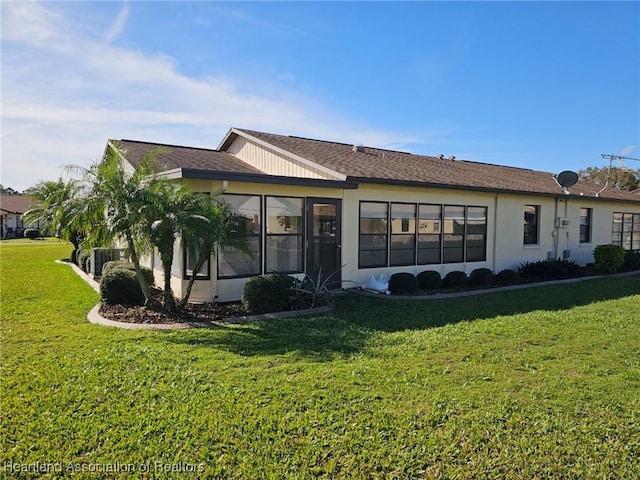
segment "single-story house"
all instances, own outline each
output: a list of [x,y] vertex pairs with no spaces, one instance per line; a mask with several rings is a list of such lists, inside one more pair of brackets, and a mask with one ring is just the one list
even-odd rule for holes
[[[599,244],[618,244],[629,250],[640,250],[640,197],[634,193],[604,187],[581,180],[569,187],[552,173],[436,156],[426,156],[357,145],[231,128],[216,150],[124,140],[108,142],[121,148],[123,160],[134,168],[149,151],[163,147],[159,159],[168,178],[185,180],[195,191],[217,196],[245,216],[254,258],[232,250],[220,250],[201,271],[192,293],[192,301],[230,301],[239,299],[246,279],[272,271],[300,274],[317,270],[336,271],[334,279],[362,284],[375,275],[435,270],[444,275],[450,271],[488,268],[496,272],[525,262],[553,258],[569,258],[583,265],[593,261],[593,248]],[[191,273],[190,260],[177,244],[172,284],[177,295],[181,294]],[[161,279],[161,263],[154,254],[146,261]]]
[[[32,199],[25,195],[0,194],[0,214],[2,217],[2,223],[0,231],[0,238],[9,238],[22,237],[24,229],[30,226],[23,223],[22,214],[29,210],[32,204]],[[35,229],[39,226],[34,225]]]

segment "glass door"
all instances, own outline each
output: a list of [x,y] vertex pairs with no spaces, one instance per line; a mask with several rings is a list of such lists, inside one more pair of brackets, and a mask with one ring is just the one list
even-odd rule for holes
[[341,287],[341,199],[331,199],[309,198],[307,202],[307,240],[307,267],[306,271],[313,279],[321,268],[325,278],[330,275],[329,288],[336,289]]

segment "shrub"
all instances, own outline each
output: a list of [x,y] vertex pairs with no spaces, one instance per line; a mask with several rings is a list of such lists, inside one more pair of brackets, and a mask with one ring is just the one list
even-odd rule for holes
[[[135,274],[135,269],[134,264],[126,261],[110,261],[104,263],[102,269],[102,276],[106,275],[110,271],[116,269],[123,269],[133,271]],[[154,278],[153,271],[149,268],[145,267],[141,267],[142,273],[147,281],[148,285],[154,285]]]
[[442,283],[442,279],[440,273],[436,271],[423,271],[417,275],[418,287],[422,290],[436,289],[440,287]]
[[35,239],[39,237],[40,237],[40,233],[39,229],[36,229],[28,228],[26,229],[25,229],[23,234],[25,238],[31,239]]
[[452,271],[447,274],[444,278],[442,283],[444,287],[449,288],[458,288],[463,286],[467,284],[468,278],[465,272],[461,271]]
[[82,248],[78,248],[76,252],[74,253],[76,253],[75,257],[74,262],[79,268],[80,266],[80,257],[82,253],[83,249]]
[[102,274],[102,269],[105,263],[119,259],[120,252],[116,249],[112,248],[93,248],[91,257],[96,262],[92,266],[92,268],[94,275],[99,276]]
[[577,263],[571,260],[561,259],[551,260],[547,259],[534,262],[525,262],[518,267],[519,274],[523,278],[532,281],[542,281],[558,279],[572,278],[577,277],[582,275],[582,269]]
[[480,268],[473,270],[469,276],[468,283],[474,286],[488,286],[493,284],[494,276],[493,272],[487,268]]
[[302,280],[294,277],[290,277],[292,282],[290,289],[290,295],[291,307],[294,309],[313,308],[320,305],[333,305],[333,298],[331,293],[330,286],[335,285],[342,282],[331,279],[340,271],[338,270],[328,274],[321,266],[317,271],[312,274],[306,274]]
[[517,271],[512,269],[504,269],[494,276],[494,283],[497,285],[510,285],[517,284],[519,280],[519,275]]
[[285,275],[277,274],[267,274],[249,279],[245,284],[242,296],[242,305],[249,311],[255,313],[267,313],[288,310],[291,306],[291,289],[293,285],[293,279]]
[[625,254],[623,267],[629,270],[633,270],[640,269],[640,251],[626,251]]
[[597,271],[607,273],[614,273],[618,271],[623,267],[625,259],[625,251],[621,246],[609,244],[604,244],[596,246],[593,253],[594,257],[595,267]]
[[389,291],[394,295],[410,295],[418,292],[418,282],[416,277],[413,273],[404,272],[392,274],[389,280]]
[[100,289],[101,299],[104,304],[142,305],[144,302],[144,296],[134,271],[126,269],[122,269],[114,268],[102,276],[100,283]]
[[86,274],[87,272],[87,262],[90,258],[90,251],[84,249],[79,251],[77,255],[77,264]]

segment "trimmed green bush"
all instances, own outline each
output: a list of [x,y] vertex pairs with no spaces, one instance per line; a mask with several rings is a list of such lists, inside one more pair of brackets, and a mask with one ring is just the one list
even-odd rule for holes
[[[133,271],[135,274],[135,268],[133,264],[127,261],[121,261],[114,261],[104,262],[102,269],[102,276],[103,276],[110,271],[116,269],[123,269]],[[149,268],[145,267],[141,267],[141,271],[147,282],[150,286],[154,284],[154,278],[153,271]]]
[[487,268],[480,268],[473,270],[469,276],[468,283],[473,286],[489,286],[493,284],[494,276],[493,272]]
[[419,291],[417,278],[414,274],[406,272],[402,272],[393,274],[392,274],[389,280],[389,291],[394,295],[409,295],[417,293]]
[[144,296],[134,271],[120,268],[115,268],[103,275],[100,282],[100,292],[102,302],[106,304],[139,305],[144,304]]
[[418,286],[420,290],[428,290],[441,288],[442,280],[440,273],[436,271],[423,271],[417,275]]
[[90,250],[86,250],[82,249],[84,250],[80,250],[77,256],[77,265],[86,273],[89,271],[85,268],[87,267],[87,262],[90,258]]
[[457,288],[465,286],[468,282],[468,278],[465,272],[461,271],[452,271],[447,274],[444,278],[442,284],[446,288]]
[[524,279],[530,281],[543,281],[559,279],[574,278],[582,275],[582,269],[577,263],[571,260],[563,259],[549,259],[533,262],[525,262],[518,267],[519,274]]
[[249,279],[244,286],[242,297],[242,305],[249,311],[253,313],[269,313],[287,310],[291,309],[292,295],[291,289],[294,283],[292,278],[286,275],[274,274],[267,274]]
[[519,280],[519,275],[517,271],[512,269],[505,269],[497,273],[494,277],[494,283],[501,286],[517,284]]
[[625,254],[623,268],[630,270],[635,270],[640,269],[640,251],[626,251]]
[[35,239],[40,237],[40,233],[39,229],[35,229],[29,228],[24,230],[23,236],[26,238],[31,239]]
[[614,273],[619,271],[623,267],[625,258],[625,251],[621,246],[609,244],[597,245],[593,251],[595,267],[597,271],[605,273]]

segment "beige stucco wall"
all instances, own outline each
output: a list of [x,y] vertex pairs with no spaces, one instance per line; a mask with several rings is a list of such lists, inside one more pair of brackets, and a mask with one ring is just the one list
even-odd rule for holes
[[[361,184],[358,189],[348,190],[328,188],[234,182],[229,181],[223,193],[301,197],[337,198],[342,200],[342,280],[364,284],[371,276],[390,275],[397,272],[411,272],[415,274],[425,270],[435,270],[443,275],[456,269],[468,273],[477,268],[488,268],[496,272],[506,268],[515,268],[521,263],[546,259],[548,254],[562,258],[564,249],[570,250],[570,259],[582,264],[593,261],[592,252],[595,245],[611,243],[612,213],[618,211],[640,213],[640,204],[621,204],[593,198],[537,197],[443,189]],[[371,201],[478,206],[488,207],[486,261],[479,262],[358,269],[359,217],[359,201]],[[211,258],[211,280],[196,280],[191,297],[192,302],[215,301],[232,301],[240,298],[246,278],[217,280],[216,260]],[[523,213],[525,204],[540,206],[539,241],[538,245],[523,245]],[[579,244],[580,212],[581,207],[593,209],[592,228],[592,241],[588,244]],[[182,254],[176,250],[172,286],[177,295],[181,294],[187,283],[183,278]],[[221,181],[199,181],[191,183],[193,190],[215,194],[222,193],[224,185]],[[556,220],[559,216],[570,221],[568,227],[556,229]]]

